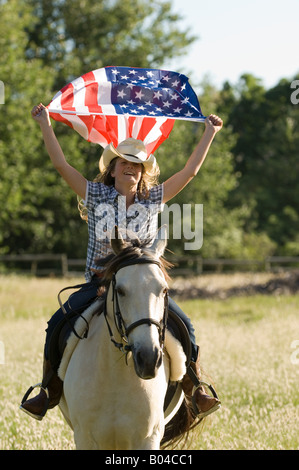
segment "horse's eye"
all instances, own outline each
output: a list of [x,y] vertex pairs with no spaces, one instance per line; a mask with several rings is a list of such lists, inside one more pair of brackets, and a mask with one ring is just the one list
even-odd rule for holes
[[116,290],[118,295],[121,296],[125,296],[125,292],[123,288],[121,287],[117,287]]

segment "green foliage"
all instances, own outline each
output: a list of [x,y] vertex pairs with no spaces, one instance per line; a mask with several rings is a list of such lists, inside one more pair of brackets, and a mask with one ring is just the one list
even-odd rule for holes
[[37,0],[29,0],[34,9],[34,13],[38,20],[30,30],[28,56],[42,58],[45,64],[52,63],[58,72],[58,87],[75,77],[94,69],[109,65],[129,65],[137,67],[160,67],[166,59],[170,59],[183,53],[185,49],[195,38],[185,31],[181,31],[177,26],[180,16],[171,12],[171,1],[155,0],[148,2],[141,0]]
[[239,176],[239,185],[231,195],[231,206],[246,204],[249,200],[252,207],[246,226],[247,230],[255,230],[259,232],[266,232],[268,236],[276,245],[278,253],[286,253],[290,243],[296,239],[299,228],[298,202],[299,194],[298,174],[299,170],[298,154],[299,122],[299,108],[291,103],[290,97],[291,93],[289,80],[282,80],[273,89],[265,90],[253,76],[245,75],[240,79],[239,96],[229,112],[229,119],[233,132],[237,137],[235,146],[232,150],[235,158],[235,170]]
[[40,206],[47,212],[44,204],[53,181],[53,175],[46,171],[47,165],[46,153],[42,147],[39,130],[30,117],[30,111],[32,103],[37,101],[50,92],[52,84],[52,74],[49,68],[43,67],[39,60],[24,61],[24,44],[26,44],[26,27],[32,20],[31,9],[23,2],[13,0],[1,6],[0,25],[1,32],[0,45],[2,53],[0,57],[0,71],[1,79],[5,85],[5,104],[0,107],[0,169],[1,175],[0,188],[1,200],[6,204],[1,212],[0,227],[0,251],[16,251],[30,245],[34,226],[38,226],[41,222],[39,211]]

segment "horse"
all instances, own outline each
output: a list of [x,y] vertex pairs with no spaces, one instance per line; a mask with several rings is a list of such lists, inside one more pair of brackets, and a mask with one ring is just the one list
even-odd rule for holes
[[[76,448],[80,450],[160,450],[165,431],[164,410],[164,402],[171,373],[170,359],[164,346],[167,317],[168,276],[163,254],[167,243],[165,234],[161,228],[151,247],[137,246],[126,241],[118,234],[110,240],[114,254],[108,261],[105,267],[104,276],[107,286],[104,312],[98,316],[94,314],[98,306],[93,307],[87,338],[82,341],[78,341],[63,373],[64,384],[63,395],[59,405],[66,420],[73,430]],[[186,425],[179,424],[179,435],[189,428],[190,420],[185,417]],[[186,372],[184,359],[180,379]],[[171,436],[176,434],[171,430]]]

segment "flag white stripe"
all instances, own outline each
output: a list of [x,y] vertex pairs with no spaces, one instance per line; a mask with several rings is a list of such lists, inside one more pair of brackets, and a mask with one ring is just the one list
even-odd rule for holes
[[91,132],[89,137],[91,142],[95,142],[102,146],[104,148],[109,144],[108,140],[103,137],[95,128],[92,128]]
[[[49,112],[56,114],[63,114],[61,113],[72,115],[78,115],[87,116],[96,115],[100,116],[107,115],[121,116],[115,112],[114,107],[113,105],[108,106],[107,104],[107,109],[105,106],[105,112],[81,112],[79,113],[75,111],[65,110],[49,107]],[[165,120],[169,119],[180,120],[196,122],[204,122],[206,118],[205,117],[195,118],[188,118],[172,116],[166,116]],[[138,115],[137,118],[142,118],[149,117],[148,115]],[[128,115],[123,115],[126,116],[130,116]],[[158,116],[156,119],[159,118]],[[135,117],[137,116],[132,116]]]
[[73,97],[74,97],[73,102],[73,106],[78,114],[89,113],[89,109],[85,104],[85,99],[86,91],[84,79],[81,77],[79,77],[72,82],[73,88],[74,86]]
[[118,141],[121,142],[128,138],[128,123],[126,117],[122,115],[121,115],[119,116],[118,117]]
[[142,126],[142,123],[144,118],[138,116],[134,122],[132,130],[132,137],[137,138],[140,130]]
[[145,145],[146,145],[156,140],[160,137],[161,137],[162,133],[160,129],[161,125],[168,119],[165,118],[156,118],[157,122],[156,123],[148,134],[144,140]]
[[65,115],[64,113],[61,113],[61,116],[66,119],[70,121],[75,131],[77,131],[83,138],[87,140],[88,138],[88,130],[86,126],[82,120],[76,115],[72,115],[72,117],[70,120],[69,115]]

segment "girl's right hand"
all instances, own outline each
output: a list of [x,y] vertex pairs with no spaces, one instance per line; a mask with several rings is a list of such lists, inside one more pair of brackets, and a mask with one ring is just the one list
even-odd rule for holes
[[32,111],[31,112],[32,118],[41,124],[43,123],[47,123],[50,125],[49,111],[48,110],[41,102],[39,105],[33,107]]

